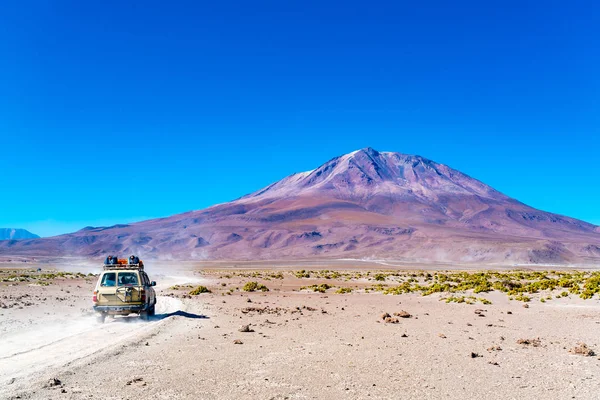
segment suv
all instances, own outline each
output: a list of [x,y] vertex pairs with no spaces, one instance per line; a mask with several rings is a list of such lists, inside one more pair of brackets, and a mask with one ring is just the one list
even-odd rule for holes
[[128,315],[136,312],[142,319],[147,319],[155,313],[156,296],[154,288],[156,282],[150,280],[144,270],[144,263],[133,255],[127,260],[109,256],[105,262],[103,271],[100,275],[93,294],[94,311],[98,312],[98,320],[103,323],[107,315]]

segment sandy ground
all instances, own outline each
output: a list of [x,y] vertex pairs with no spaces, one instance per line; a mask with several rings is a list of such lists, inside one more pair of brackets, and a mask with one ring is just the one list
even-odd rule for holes
[[[300,286],[326,282],[318,279],[296,279],[285,272],[284,279],[253,278],[247,269],[240,273],[228,269],[197,270],[164,265],[160,268],[147,268],[151,279],[159,281],[157,317],[145,323],[133,317],[109,319],[105,324],[97,323],[90,309],[95,277],[70,276],[54,278],[47,287],[25,282],[0,282],[0,399],[79,399],[83,398],[132,399],[148,396],[160,399],[241,399],[250,398],[283,399],[311,398],[346,399],[394,399],[398,398],[437,399],[543,399],[600,398],[600,361],[598,356],[581,356],[568,351],[581,342],[600,353],[600,304],[597,298],[585,301],[573,296],[541,303],[535,299],[527,307],[499,292],[477,295],[492,301],[490,305],[440,302],[441,295],[422,296],[418,294],[388,295],[358,292],[342,294],[299,291]],[[269,292],[244,292],[239,289],[252,279],[269,287]],[[213,292],[189,297],[189,287],[173,289],[173,285],[205,285]],[[383,322],[382,314],[404,311],[412,315],[395,323]],[[94,272],[94,266],[67,267],[68,271]],[[14,263],[0,268],[0,277],[8,275],[15,267]],[[326,281],[330,285],[348,286],[348,282]],[[252,332],[239,332],[247,324]],[[42,264],[44,271],[57,267]],[[356,288],[367,283],[354,281]],[[530,344],[517,343],[526,338]]]

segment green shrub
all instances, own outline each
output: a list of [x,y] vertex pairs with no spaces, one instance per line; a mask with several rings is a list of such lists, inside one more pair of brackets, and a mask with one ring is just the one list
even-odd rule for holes
[[304,286],[299,289],[302,290],[311,290],[315,292],[324,293],[333,286],[326,284],[319,284],[321,285],[316,285]]
[[299,271],[294,272],[294,275],[298,278],[310,278],[310,272],[303,270]]
[[531,298],[522,294],[519,295],[514,297],[515,300],[520,301],[527,302],[531,301]]
[[188,293],[191,295],[198,295],[204,293],[211,293],[211,291],[206,287],[201,285],[197,287]]
[[254,281],[251,281],[246,283],[242,289],[244,291],[248,292],[261,291],[266,292],[270,290],[266,287],[266,286]]

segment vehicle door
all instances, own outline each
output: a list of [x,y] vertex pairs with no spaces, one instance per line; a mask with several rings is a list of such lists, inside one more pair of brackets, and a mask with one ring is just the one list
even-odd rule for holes
[[142,292],[144,289],[143,283],[137,271],[118,271],[117,276],[116,297],[119,302],[123,304],[140,303],[142,300]]

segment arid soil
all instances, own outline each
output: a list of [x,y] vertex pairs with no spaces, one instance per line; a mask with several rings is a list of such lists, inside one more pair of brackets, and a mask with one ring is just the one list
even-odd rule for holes
[[[499,291],[422,294],[418,292],[385,295],[380,288],[392,288],[411,273],[353,269],[345,271],[310,272],[293,269],[238,269],[230,268],[176,270],[167,265],[147,267],[150,277],[158,281],[159,300],[156,318],[145,323],[134,317],[117,317],[99,325],[91,311],[91,294],[98,268],[88,266],[18,265],[5,263],[0,272],[0,399],[131,399],[148,397],[162,399],[263,399],[325,398],[329,399],[402,398],[455,399],[598,398],[600,363],[600,305],[597,294],[586,300],[561,289],[530,294],[526,303]],[[211,293],[188,294],[202,285]]]

